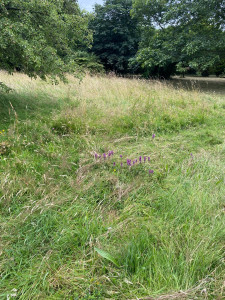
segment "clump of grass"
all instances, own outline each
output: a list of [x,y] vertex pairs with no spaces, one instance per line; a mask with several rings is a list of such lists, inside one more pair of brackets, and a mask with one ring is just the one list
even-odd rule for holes
[[165,83],[105,77],[87,77],[80,83],[75,79],[69,77],[69,85],[53,86],[45,82],[31,80],[19,73],[13,77],[1,72],[1,80],[14,89],[9,95],[0,95],[0,103],[4,104],[0,114],[0,127],[8,133],[0,136],[0,143],[10,145],[8,154],[0,155],[0,269],[1,276],[0,298],[15,297],[19,299],[131,299],[164,295],[164,299],[174,296],[178,297],[216,299],[223,296],[224,266],[224,131],[225,110],[220,109],[225,101],[220,96],[208,95],[195,91],[175,90]]
[[6,155],[10,153],[10,145],[7,141],[5,142],[0,142],[0,155]]

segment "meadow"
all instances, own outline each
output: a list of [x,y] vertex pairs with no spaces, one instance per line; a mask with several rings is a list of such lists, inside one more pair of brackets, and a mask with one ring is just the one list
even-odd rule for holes
[[164,299],[224,299],[225,262],[224,258],[225,232],[224,220],[225,206],[224,200],[225,190],[224,180],[225,170],[225,95],[192,90],[176,89],[164,82],[110,77],[87,76],[81,80],[68,76],[69,83],[56,85],[40,80],[32,80],[22,74],[10,75],[1,71],[0,79],[14,90],[10,94],[0,94],[0,299]]

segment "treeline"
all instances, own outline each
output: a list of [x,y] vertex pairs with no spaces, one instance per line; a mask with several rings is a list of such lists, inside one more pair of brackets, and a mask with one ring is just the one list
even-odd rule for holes
[[76,0],[1,0],[0,5],[0,68],[12,72],[20,70],[32,77],[38,76],[45,78],[50,75],[53,80],[65,79],[64,74],[69,72],[78,74],[82,70],[87,69],[92,72],[112,71],[118,74],[141,74],[146,77],[159,77],[168,78],[173,74],[198,73],[203,75],[214,74],[222,77],[225,73],[225,0],[105,0],[103,5],[96,5],[93,14],[81,10]]

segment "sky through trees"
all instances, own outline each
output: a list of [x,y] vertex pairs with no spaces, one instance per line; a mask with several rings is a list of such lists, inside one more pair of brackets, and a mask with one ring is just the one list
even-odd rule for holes
[[95,3],[100,4],[104,3],[103,2],[103,0],[78,0],[78,2],[81,8],[84,9],[89,10],[87,11],[92,11],[93,8]]

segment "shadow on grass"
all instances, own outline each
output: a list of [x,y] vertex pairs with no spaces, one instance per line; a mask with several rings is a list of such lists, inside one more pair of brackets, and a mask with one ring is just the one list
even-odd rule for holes
[[47,116],[55,109],[59,109],[63,101],[60,99],[51,97],[46,93],[33,94],[31,93],[18,93],[12,92],[8,94],[0,94],[0,129],[6,128],[16,120],[14,119],[23,120],[37,118],[41,118]]

